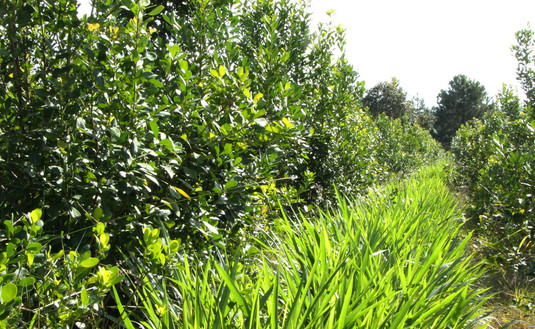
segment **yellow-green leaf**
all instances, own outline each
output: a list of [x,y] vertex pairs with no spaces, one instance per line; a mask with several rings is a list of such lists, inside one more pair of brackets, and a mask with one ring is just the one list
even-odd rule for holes
[[108,233],[104,233],[99,236],[99,240],[102,246],[104,247],[108,246],[110,238],[110,235]]
[[218,71],[217,71],[214,69],[210,69],[210,73],[215,77],[219,77],[219,75]]
[[33,253],[27,252],[26,253],[28,264],[29,266],[33,265],[34,260],[35,256]]
[[263,94],[261,93],[257,93],[259,94],[256,94],[253,100],[256,104],[263,96]]
[[290,129],[294,127],[294,126],[289,119],[285,118],[282,119],[282,120],[287,129]]
[[98,264],[99,262],[100,261],[96,258],[92,257],[86,259],[81,262],[80,263],[81,266],[85,268],[90,268]]
[[2,301],[4,304],[8,303],[14,299],[16,297],[17,293],[17,286],[13,283],[7,283],[2,289],[1,293]]
[[186,192],[179,188],[173,186],[174,189],[183,196],[187,198],[187,199],[191,199],[189,195]]
[[34,209],[30,214],[30,218],[32,223],[35,223],[41,218],[42,214],[42,210],[40,209]]

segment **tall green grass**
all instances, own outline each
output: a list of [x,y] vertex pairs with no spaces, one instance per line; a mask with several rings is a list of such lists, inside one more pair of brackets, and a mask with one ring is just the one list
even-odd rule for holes
[[184,263],[168,277],[157,277],[145,272],[135,300],[144,312],[127,312],[133,305],[123,306],[117,294],[116,299],[122,310],[126,327],[165,328],[363,328],[459,328],[484,326],[476,320],[477,310],[484,300],[471,284],[483,273],[465,252],[471,236],[461,237],[459,231],[461,224],[455,197],[451,195],[440,176],[440,170],[437,166],[423,169],[414,177],[372,190],[368,195],[356,198],[338,198],[339,205],[314,217],[303,215],[278,218],[264,235],[254,239],[256,255],[240,250],[225,256],[212,256],[205,262],[193,262],[186,257]]

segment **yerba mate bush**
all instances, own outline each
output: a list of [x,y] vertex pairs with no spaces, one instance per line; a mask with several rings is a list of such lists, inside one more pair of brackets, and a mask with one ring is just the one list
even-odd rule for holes
[[[99,327],[119,317],[115,302],[108,297],[112,281],[122,297],[129,286],[119,272],[127,262],[141,263],[156,275],[170,275],[171,265],[179,261],[178,251],[197,252],[204,257],[215,247],[238,248],[248,234],[257,233],[262,226],[268,226],[281,205],[286,209],[315,202],[330,203],[336,183],[343,193],[360,192],[387,172],[383,161],[391,155],[374,150],[378,137],[387,146],[390,134],[379,135],[375,123],[358,108],[364,86],[344,57],[344,29],[324,23],[315,34],[309,30],[305,1],[262,1],[204,0],[187,2],[179,13],[145,0],[95,1],[91,16],[78,19],[76,0],[18,1],[0,6],[0,196],[1,237],[9,243],[2,251],[2,283],[8,303],[17,302],[18,312],[6,313],[8,323],[26,327],[39,322],[62,328],[92,318]],[[101,291],[98,285],[101,276],[109,284]],[[38,208],[39,220],[30,222]],[[83,291],[81,306],[75,300]]]
[[523,269],[524,273],[533,274],[535,270],[533,242],[535,238],[535,114],[533,110],[535,102],[534,86],[535,80],[533,65],[535,59],[533,52],[535,44],[533,31],[528,28],[516,33],[517,43],[512,49],[519,63],[517,73],[518,79],[528,99],[523,103],[513,91],[505,87],[498,97],[501,109],[494,113],[485,115],[483,119],[468,123],[459,130],[453,141],[452,150],[457,166],[458,181],[468,187],[470,207],[468,214],[477,224],[482,237],[488,242],[491,259],[501,266]]
[[467,215],[477,223],[478,228],[490,245],[493,258],[501,265],[519,267],[532,271],[534,266],[532,257],[533,249],[532,242],[534,238],[534,218],[535,203],[534,199],[535,169],[535,121],[531,120],[528,113],[521,112],[514,118],[501,111],[486,116],[482,121],[476,120],[462,127],[454,138],[451,149],[457,165],[458,181],[468,187],[469,205]]

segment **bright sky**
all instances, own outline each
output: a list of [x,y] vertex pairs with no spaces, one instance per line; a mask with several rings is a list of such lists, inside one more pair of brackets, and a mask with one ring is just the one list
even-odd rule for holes
[[535,1],[529,0],[386,0],[310,0],[313,22],[328,21],[327,10],[334,9],[333,23],[340,24],[346,29],[346,57],[360,75],[360,80],[365,80],[367,89],[373,87],[376,83],[396,77],[410,96],[418,96],[424,99],[427,106],[436,106],[436,98],[441,89],[447,89],[449,81],[457,74],[463,74],[482,83],[490,96],[495,96],[502,88],[503,83],[514,85],[522,92],[516,81],[516,61],[510,49],[516,43],[515,32],[526,27],[530,21],[535,25]]

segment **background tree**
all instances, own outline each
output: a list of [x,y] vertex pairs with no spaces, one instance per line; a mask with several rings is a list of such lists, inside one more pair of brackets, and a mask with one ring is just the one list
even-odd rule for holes
[[412,108],[410,101],[407,98],[406,92],[400,87],[399,82],[395,77],[389,82],[381,82],[367,91],[365,96],[362,101],[363,106],[368,108],[370,113],[375,117],[384,112],[389,118],[400,118],[407,114],[409,114]]
[[410,122],[414,123],[418,125],[427,131],[430,131],[435,121],[435,116],[432,109],[428,108],[425,104],[424,100],[418,97],[414,97],[411,101],[412,108],[410,115]]
[[[527,105],[524,109],[531,119],[535,119],[535,111],[532,110],[535,108],[535,56],[533,51],[535,48],[535,33],[528,24],[528,28],[518,31],[516,34],[517,45],[513,45],[512,50],[518,62],[517,75],[517,79],[520,83],[524,91],[527,98]],[[511,110],[511,105],[510,105],[503,109],[510,112]]]
[[457,75],[450,81],[448,90],[442,90],[438,96],[438,106],[436,110],[436,118],[434,136],[446,149],[449,149],[452,139],[455,135],[456,131],[465,123],[474,118],[482,118],[485,113],[492,110],[495,106],[488,96],[483,85],[476,81],[470,79],[464,75]]

